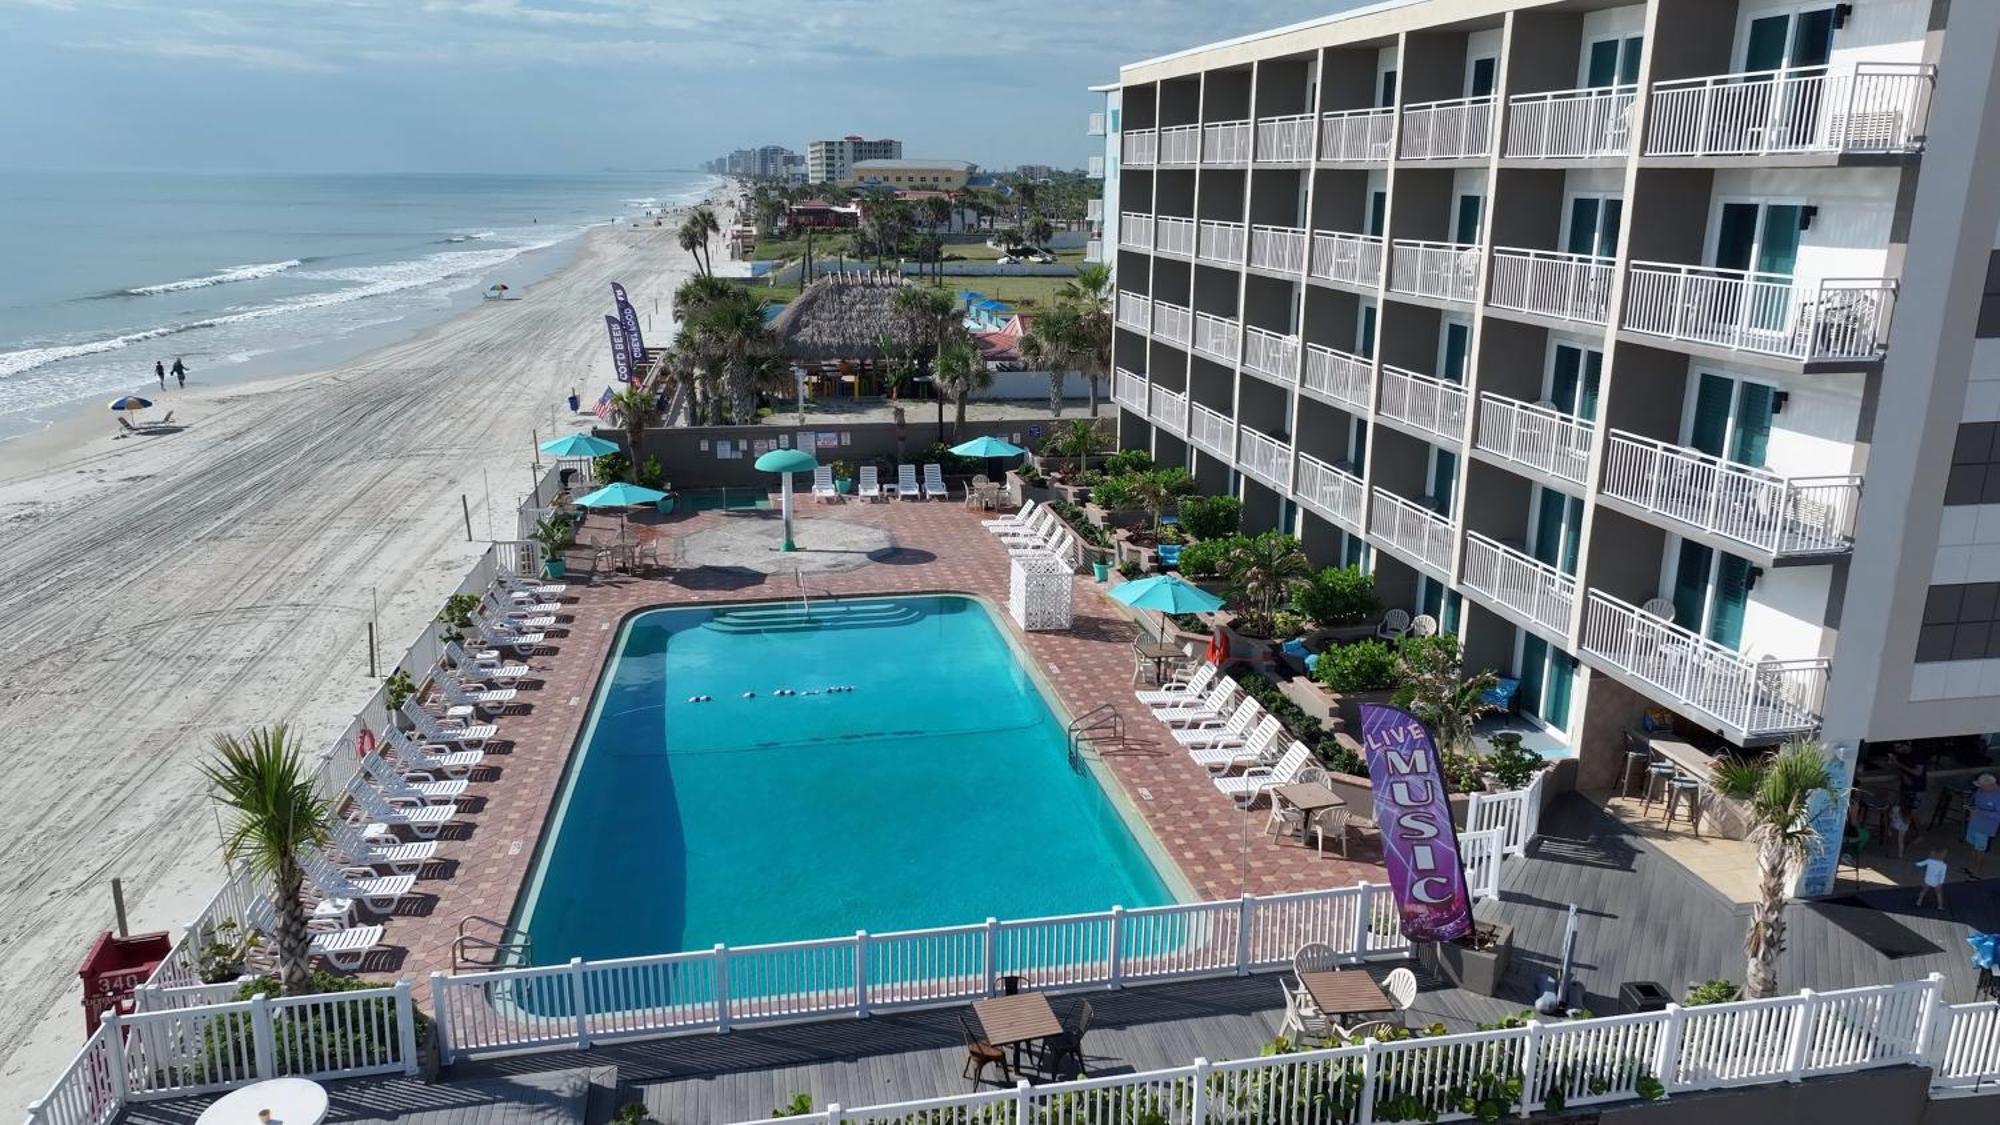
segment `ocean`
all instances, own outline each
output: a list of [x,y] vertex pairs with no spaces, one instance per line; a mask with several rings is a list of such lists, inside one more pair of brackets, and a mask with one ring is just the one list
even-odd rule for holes
[[0,438],[26,432],[89,400],[157,389],[152,364],[181,358],[198,386],[324,366],[413,333],[475,302],[495,281],[518,287],[559,267],[582,232],[594,226],[697,200],[720,183],[717,177],[681,171],[574,175],[75,173],[0,172],[0,375]]

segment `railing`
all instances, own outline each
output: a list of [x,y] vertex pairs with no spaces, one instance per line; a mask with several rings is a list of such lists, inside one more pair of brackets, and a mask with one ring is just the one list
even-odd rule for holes
[[1234,451],[1233,424],[1229,417],[1200,403],[1191,403],[1189,407],[1188,438],[1197,447],[1222,458],[1229,459]]
[[1727,462],[1696,450],[1613,429],[1610,434],[1602,485],[1603,493],[1665,517],[1758,550],[1772,557],[1837,554],[1850,551],[1863,478],[1851,475],[1788,478],[1764,469]]
[[1506,855],[1522,855],[1538,834],[1547,771],[1536,772],[1524,788],[1493,793],[1473,793],[1468,795],[1466,832],[1498,832],[1501,850]]
[[1322,114],[1320,125],[1320,143],[1317,155],[1318,162],[1337,163],[1380,163],[1389,160],[1394,129],[1394,107],[1378,107]]
[[1142,415],[1146,413],[1148,407],[1150,382],[1148,378],[1123,368],[1119,368],[1114,371],[1113,392],[1114,401],[1123,409],[1134,411]]
[[1628,153],[1637,86],[1627,85],[1515,95],[1510,97],[1504,156],[1511,158],[1546,158],[1563,159],[1622,157]]
[[1558,635],[1566,635],[1575,601],[1576,577],[1468,529],[1462,584],[1468,589],[1519,614]]
[[1315,114],[1301,114],[1258,119],[1255,129],[1255,161],[1261,163],[1304,163],[1312,161],[1315,123]]
[[1156,300],[1152,302],[1153,324],[1154,334],[1170,342],[1185,346],[1189,341],[1192,319],[1190,310],[1184,306]]
[[1310,272],[1314,278],[1372,288],[1380,284],[1382,274],[1384,241],[1382,237],[1341,232],[1313,232]]
[[1333,399],[1359,412],[1366,413],[1372,409],[1371,381],[1373,363],[1367,358],[1340,351],[1318,344],[1307,344],[1303,383],[1306,388]]
[[1361,532],[1365,489],[1360,477],[1306,454],[1298,455],[1298,491],[1300,501],[1351,531]]
[[1201,162],[1206,165],[1240,165],[1249,163],[1252,155],[1253,132],[1249,120],[1210,123],[1203,126]]
[[1119,241],[1121,246],[1139,250],[1151,250],[1153,243],[1154,217],[1149,214],[1125,211],[1120,213]]
[[1593,588],[1588,595],[1581,650],[1593,662],[1641,680],[1676,708],[1707,715],[1747,737],[1780,737],[1814,732],[1819,726],[1829,662],[1823,659],[1754,660]]
[[1443,575],[1449,573],[1455,528],[1449,519],[1383,488],[1377,487],[1374,491],[1369,523],[1369,533],[1386,541],[1392,546]]
[[1405,159],[1465,159],[1483,157],[1490,153],[1496,100],[1490,95],[1410,105],[1404,108],[1401,136],[1401,156]]
[[1194,220],[1182,217],[1161,215],[1154,218],[1154,251],[1170,253],[1190,257],[1194,256],[1196,237]]
[[1482,392],[1475,441],[1476,448],[1518,464],[1582,485],[1586,481],[1594,439],[1591,421],[1573,417],[1545,405],[1529,404],[1490,392]]
[[1385,365],[1382,368],[1379,412],[1382,417],[1416,428],[1454,447],[1462,444],[1468,395],[1459,384]]
[[1118,295],[1117,310],[1117,319],[1119,324],[1129,328],[1144,331],[1151,327],[1151,301],[1147,296],[1129,291],[1121,290]]
[[1503,845],[1504,833],[1502,829],[1493,828],[1476,831],[1467,830],[1459,832],[1459,850],[1468,890],[1475,900],[1499,897],[1500,871],[1505,854]]
[[1086,173],[1087,178],[1100,179],[1106,175],[1106,158],[1102,155],[1092,155],[1087,158]]
[[1201,312],[1195,314],[1193,344],[1194,349],[1231,365],[1236,363],[1241,329],[1236,321],[1209,313]]
[[1307,232],[1301,228],[1266,225],[1255,225],[1250,230],[1248,264],[1255,268],[1296,275],[1303,271],[1307,262],[1308,241]]
[[1630,265],[1623,327],[1637,333],[1798,360],[1868,360],[1877,357],[1885,343],[1897,291],[1896,281],[1887,278],[1801,280],[1788,275],[1654,262],[1635,262]]
[[1942,1092],[1954,1094],[1990,1093],[1995,1085],[2000,1083],[2000,1003],[1987,1002],[1940,1007],[1938,1027],[1933,1030],[1933,1097]]
[[1182,125],[1159,129],[1157,135],[1157,163],[1164,165],[1192,165],[1198,163],[1201,140],[1201,127],[1197,125]]
[[1104,217],[1104,199],[1100,196],[1093,196],[1085,200],[1086,208],[1085,220],[1091,222],[1101,222]]
[[1496,247],[1493,252],[1493,279],[1489,302],[1493,306],[1602,326],[1607,321],[1609,296],[1616,267],[1612,258],[1548,251]]
[[1255,373],[1287,383],[1294,379],[1299,351],[1298,337],[1281,334],[1253,326],[1244,328],[1243,367]]
[[1440,299],[1471,303],[1478,298],[1481,272],[1480,251],[1476,245],[1399,239],[1393,242],[1389,287],[1395,291]]
[[1188,428],[1190,403],[1186,393],[1177,391],[1156,384],[1151,388],[1152,400],[1148,415],[1156,422],[1179,434],[1185,434]]
[[1105,244],[1101,238],[1092,238],[1086,240],[1085,246],[1084,261],[1095,263],[1104,263],[1106,259],[1104,254]]
[[1289,489],[1291,482],[1291,451],[1288,445],[1246,425],[1238,431],[1237,461],[1240,468],[1282,492]]
[[1936,67],[1922,63],[1862,63],[1837,71],[1822,67],[1760,71],[1654,83],[1645,151],[1647,156],[1718,156],[1796,153],[1913,153],[1923,149]]
[[1126,130],[1121,135],[1122,163],[1135,167],[1147,167],[1156,163],[1159,147],[1159,137],[1154,129]]
[[693,952],[454,975],[432,974],[432,993],[444,1061],[518,1050],[579,1048],[602,1042],[717,1031],[758,1023],[957,1004],[998,993],[1007,976],[1023,976],[1038,990],[1101,988],[1290,968],[1293,953],[1303,944],[1322,941],[1350,960],[1408,956],[1393,898],[1386,889],[1363,884],[1339,889],[1010,921],[739,948],[721,946]]
[[1204,219],[1198,223],[1197,256],[1202,259],[1237,266],[1243,262],[1247,244],[1247,229],[1241,222]]
[[1086,136],[1105,136],[1107,123],[1105,112],[1095,112],[1088,114]]

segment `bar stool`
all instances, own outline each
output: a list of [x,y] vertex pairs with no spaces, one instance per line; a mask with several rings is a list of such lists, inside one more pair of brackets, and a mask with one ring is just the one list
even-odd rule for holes
[[1696,839],[1700,838],[1699,821],[1700,782],[1693,777],[1683,774],[1677,774],[1670,780],[1665,809],[1664,825],[1670,829],[1678,811],[1685,805],[1689,824]]
[[1631,788],[1636,779],[1643,776],[1644,767],[1651,761],[1652,749],[1637,732],[1628,731],[1624,733],[1625,747],[1625,763],[1621,777],[1620,792],[1623,797],[1631,797]]
[[1650,816],[1651,806],[1656,799],[1661,799],[1670,795],[1669,786],[1679,771],[1671,762],[1657,761],[1647,766],[1642,816]]

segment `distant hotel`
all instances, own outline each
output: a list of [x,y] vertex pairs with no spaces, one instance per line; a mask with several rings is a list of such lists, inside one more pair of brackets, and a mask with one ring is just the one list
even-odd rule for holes
[[926,159],[870,159],[855,162],[847,179],[837,181],[841,186],[858,187],[887,187],[899,190],[949,192],[964,188],[978,167],[974,163],[960,160]]
[[798,182],[804,182],[806,177],[806,158],[781,145],[766,145],[752,149],[738,149],[728,155],[710,160],[703,165],[703,170],[713,174],[759,179],[773,179]]
[[851,184],[854,165],[858,162],[872,160],[897,160],[903,157],[902,141],[891,139],[868,140],[856,135],[849,135],[841,139],[812,141],[807,145],[806,170],[809,183]]

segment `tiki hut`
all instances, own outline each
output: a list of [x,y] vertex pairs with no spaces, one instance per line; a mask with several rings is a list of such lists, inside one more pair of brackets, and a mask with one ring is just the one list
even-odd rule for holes
[[802,363],[872,360],[882,359],[880,336],[897,322],[892,303],[895,292],[909,283],[899,274],[888,272],[858,272],[826,275],[809,285],[770,324],[781,356]]

